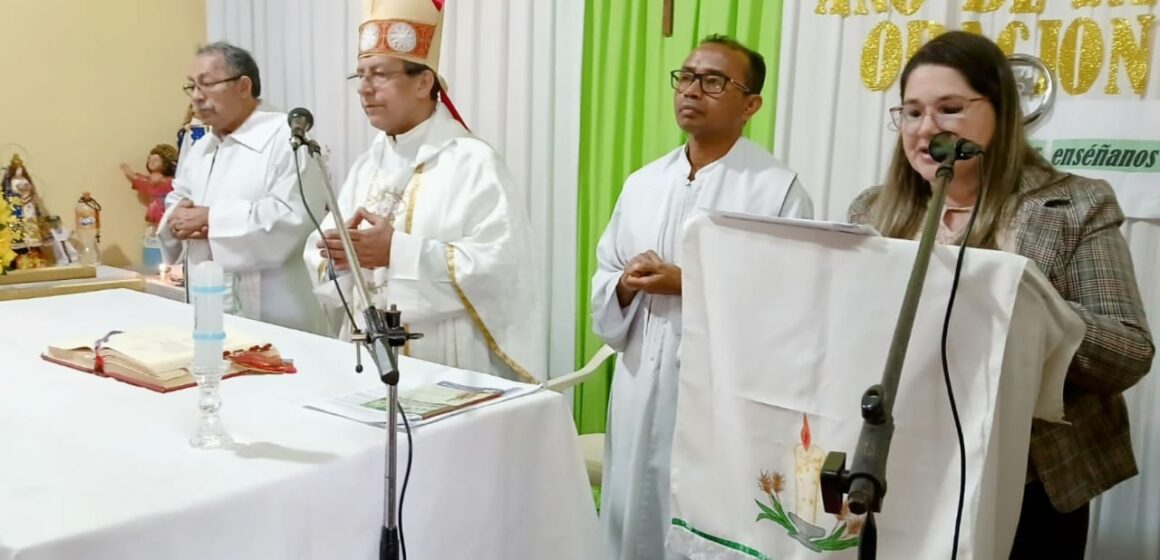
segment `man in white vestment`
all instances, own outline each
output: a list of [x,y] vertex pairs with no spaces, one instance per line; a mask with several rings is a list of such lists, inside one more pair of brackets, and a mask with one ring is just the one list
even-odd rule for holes
[[[166,264],[184,261],[187,285],[194,265],[208,259],[217,262],[225,272],[227,292],[224,299],[227,312],[309,332],[326,333],[322,310],[311,295],[310,278],[299,256],[313,226],[306,212],[307,205],[320,215],[326,204],[317,166],[308,164],[305,150],[300,151],[297,163],[289,143],[290,133],[285,113],[264,111],[259,108],[261,89],[259,70],[249,52],[227,43],[214,43],[197,50],[185,88],[199,116],[214,132],[190,147],[173,182],[174,189],[166,198],[166,211],[157,228]],[[300,174],[303,181],[301,192],[298,182]]]
[[[354,162],[339,196],[339,211],[348,224],[358,261],[378,309],[396,305],[410,331],[425,335],[403,349],[410,357],[533,383],[544,375],[546,356],[542,298],[526,205],[518,199],[503,161],[490,146],[475,137],[458,120],[437,70],[443,12],[432,0],[382,0],[365,2],[356,75],[358,93],[370,124],[379,131],[369,149]],[[315,291],[333,324],[348,338],[352,327],[338,295],[352,304],[356,326],[361,328],[366,302],[358,301],[338,232],[329,229],[322,240],[313,235],[304,255],[316,285]],[[335,227],[333,214],[322,224],[324,229]]]
[[761,147],[741,136],[744,125],[762,105],[760,94],[766,73],[763,57],[726,36],[712,36],[705,39],[671,75],[677,124],[689,135],[687,143],[629,176],[597,249],[598,269],[592,280],[592,310],[595,333],[618,352],[610,400],[601,512],[607,559],[631,560],[678,558],[663,547],[670,522],[670,461],[676,411],[681,330],[681,236],[689,220],[708,211],[728,211],[771,217],[812,218],[812,202],[793,172]]

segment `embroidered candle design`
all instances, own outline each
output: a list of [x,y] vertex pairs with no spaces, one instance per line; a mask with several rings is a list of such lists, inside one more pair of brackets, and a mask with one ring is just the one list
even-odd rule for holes
[[817,503],[820,490],[820,475],[825,456],[825,452],[818,447],[811,445],[811,434],[809,424],[805,414],[803,414],[803,425],[800,433],[801,443],[795,446],[794,451],[795,466],[794,470],[795,480],[796,515],[811,524],[816,523]]

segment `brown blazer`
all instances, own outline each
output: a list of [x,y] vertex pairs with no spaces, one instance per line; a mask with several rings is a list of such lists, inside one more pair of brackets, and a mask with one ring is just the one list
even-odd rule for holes
[[[1150,370],[1154,352],[1127,244],[1119,228],[1125,220],[1112,189],[1105,181],[1067,174],[1052,175],[1040,169],[1026,170],[1017,195],[1022,198],[1012,224],[1015,252],[1033,261],[1084,321],[1087,331],[1067,373],[1064,396],[1066,425],[1034,420],[1030,444],[1030,476],[1040,479],[1055,508],[1063,513],[1075,510],[1112,486],[1138,473],[1130,441],[1128,413],[1122,392],[1134,385]],[[851,223],[867,223],[880,186],[862,192],[850,206],[848,216]]]

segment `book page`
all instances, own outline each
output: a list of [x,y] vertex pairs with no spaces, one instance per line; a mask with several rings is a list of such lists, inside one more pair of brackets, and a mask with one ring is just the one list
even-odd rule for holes
[[[444,419],[475,408],[492,405],[537,392],[541,387],[495,378],[493,384],[495,388],[484,388],[457,384],[449,381],[401,390],[399,396],[400,405],[405,411],[408,420],[413,428]],[[306,404],[305,407],[379,427],[386,425],[385,403],[386,387],[379,385],[339,395],[317,399]],[[424,417],[418,413],[423,410],[434,410],[440,407],[449,407],[449,411]],[[403,429],[401,416],[398,429]]]
[[[118,354],[130,361],[138,363],[145,369],[157,373],[161,373],[186,367],[193,358],[194,343],[191,330],[172,327],[140,330],[113,335],[103,345],[105,350]],[[223,344],[223,351],[231,351],[261,343],[257,339],[241,333],[227,333],[227,337]],[[97,335],[87,341],[74,341],[68,345],[56,345],[57,348],[66,349],[92,348],[93,344],[103,335]]]
[[[399,403],[409,416],[414,415],[422,418],[426,418],[499,395],[503,393],[502,389],[474,387],[453,383],[449,381],[443,381],[437,384],[421,386],[408,391],[401,392],[399,396]],[[363,405],[385,410],[385,398]]]
[[[386,391],[381,385],[329,398],[312,403],[308,407],[368,424],[386,425],[386,415],[381,407],[374,406],[372,404],[386,400],[382,396]],[[413,420],[418,418],[408,418]]]

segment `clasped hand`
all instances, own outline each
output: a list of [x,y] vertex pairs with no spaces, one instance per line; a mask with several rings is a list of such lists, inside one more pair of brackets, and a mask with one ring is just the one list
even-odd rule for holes
[[681,295],[681,269],[673,264],[664,262],[654,251],[650,250],[636,256],[628,262],[621,277],[620,282],[623,287],[633,293],[640,291],[651,294],[666,295]]
[[[372,213],[363,208],[359,208],[355,216],[346,222],[345,227],[348,231],[355,254],[361,268],[371,269],[389,266],[394,229],[386,218]],[[341,271],[349,270],[350,263],[343,246],[339,231],[331,229],[324,232],[323,239],[316,244],[322,257],[330,259],[335,269]],[[365,221],[371,227],[360,229],[358,227]]]
[[168,225],[174,237],[179,240],[196,239],[205,239],[208,234],[208,221],[209,207],[197,206],[189,199],[182,199],[172,211],[168,220]]

